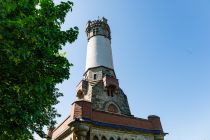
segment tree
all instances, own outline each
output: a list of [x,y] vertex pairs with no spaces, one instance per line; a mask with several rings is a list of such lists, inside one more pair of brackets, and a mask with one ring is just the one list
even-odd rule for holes
[[65,57],[59,52],[65,44],[74,42],[78,34],[78,28],[75,27],[65,31],[61,31],[61,26],[64,22],[67,12],[72,9],[73,3],[69,1],[67,2],[62,2],[58,5],[55,5],[52,0],[20,0],[16,1],[12,0],[0,0],[0,139],[16,140],[21,139],[33,139],[33,133],[35,132],[43,138],[45,134],[42,127],[52,128],[55,123],[55,118],[59,115],[54,107],[58,102],[58,97],[63,96],[56,87],[56,84],[61,83],[64,79],[68,79],[70,74],[69,71],[71,65]]

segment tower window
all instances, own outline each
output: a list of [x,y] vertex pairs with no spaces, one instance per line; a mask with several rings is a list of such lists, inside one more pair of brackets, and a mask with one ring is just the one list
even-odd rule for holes
[[94,28],[93,31],[93,35],[96,35],[98,33],[99,29],[98,28]]
[[99,31],[99,28],[96,28],[96,35]]
[[110,96],[110,93],[108,89],[107,91],[107,95]]
[[101,140],[107,140],[105,136],[102,136]]
[[95,137],[94,135],[93,140],[98,140],[99,139],[96,135]]
[[115,96],[114,95],[114,90],[112,88],[111,93],[111,97]]
[[107,91],[107,95],[113,97],[114,97],[114,89],[109,88]]
[[98,79],[97,78],[97,74],[94,74],[93,77],[94,80]]
[[114,86],[111,86],[107,87],[107,95],[113,97],[114,97],[115,91],[116,88]]
[[108,140],[114,140],[114,138],[112,137]]

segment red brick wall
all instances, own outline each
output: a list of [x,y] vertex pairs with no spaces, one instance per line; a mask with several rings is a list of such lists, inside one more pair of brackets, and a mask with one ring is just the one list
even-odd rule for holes
[[75,117],[73,118],[78,118],[82,117],[91,118],[92,110],[92,103],[85,101],[76,101],[75,103],[74,101],[72,112],[74,114],[70,114]]
[[158,130],[162,130],[160,119],[158,116],[154,116],[154,115],[148,117],[148,120],[146,119],[137,118],[133,117],[129,117],[111,113],[100,111],[92,110],[92,104],[91,102],[83,101],[76,101],[73,105],[73,111],[74,109],[72,116],[74,116],[74,118],[78,118],[82,117],[89,118],[92,120],[102,122],[114,124],[127,126],[139,128],[149,129]]
[[153,129],[162,130],[162,126],[160,121],[160,117],[153,115],[149,116],[148,115],[148,120],[152,123],[153,127]]
[[109,113],[96,111],[93,111],[92,116],[92,120],[103,122],[114,124],[123,125],[132,127],[148,129],[153,129],[153,127],[152,123],[147,120],[131,117],[122,116]]
[[92,103],[87,101],[77,101],[73,103],[72,108],[71,115],[60,125],[53,131],[53,137],[55,137],[57,136],[68,129],[70,129],[69,128],[68,124],[75,118],[80,118],[82,117],[89,118],[92,120],[100,122],[109,123],[118,125],[122,125],[131,127],[147,129],[158,130],[162,130],[161,121],[160,123],[160,118],[157,116],[152,115],[148,117],[148,120],[146,119],[137,118],[133,117],[129,117],[111,113],[99,111],[92,110]]

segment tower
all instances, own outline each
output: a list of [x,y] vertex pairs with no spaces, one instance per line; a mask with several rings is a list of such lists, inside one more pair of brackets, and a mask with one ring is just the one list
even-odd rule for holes
[[155,115],[148,116],[148,119],[144,119],[135,117],[131,114],[126,94],[123,91],[120,87],[118,80],[115,74],[113,63],[112,55],[111,42],[111,31],[106,19],[102,18],[97,20],[92,21],[88,21],[86,26],[87,42],[87,49],[86,66],[83,78],[76,87],[76,101],[72,105],[71,113],[64,122],[60,124],[57,128],[50,132],[50,135],[53,140],[112,140],[164,140],[165,133],[164,132],[159,117]]
[[123,92],[119,86],[118,80],[116,77],[113,66],[112,54],[111,43],[111,34],[109,26],[106,19],[103,18],[99,20],[89,21],[88,22],[86,27],[87,39],[88,40],[87,47],[86,70],[84,74],[84,78],[77,87],[76,90],[78,100],[83,100],[91,102],[93,109],[103,111],[111,111],[115,113],[131,116],[130,111],[126,96]]

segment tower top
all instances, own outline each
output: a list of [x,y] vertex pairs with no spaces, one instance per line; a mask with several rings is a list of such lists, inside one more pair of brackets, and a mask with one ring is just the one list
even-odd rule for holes
[[98,35],[103,36],[111,40],[111,33],[110,28],[107,22],[107,19],[103,17],[101,19],[90,21],[90,19],[86,25],[86,32],[88,40],[92,37]]
[[110,28],[107,22],[107,19],[103,17],[100,20],[98,17],[98,20],[88,21],[87,25],[86,26],[86,32],[88,41],[87,46],[86,68],[87,71],[90,68],[98,67],[99,66],[103,66],[108,68],[114,70],[113,65],[112,55],[111,42],[111,33]]

